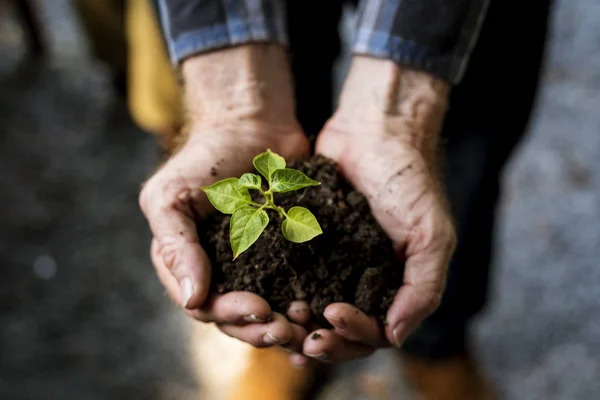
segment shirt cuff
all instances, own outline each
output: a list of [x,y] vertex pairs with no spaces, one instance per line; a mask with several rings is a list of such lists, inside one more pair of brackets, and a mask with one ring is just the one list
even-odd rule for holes
[[353,54],[370,56],[392,60],[400,64],[430,73],[453,84],[457,84],[461,77],[458,70],[466,59],[457,56],[451,53],[441,53],[436,51],[431,48],[409,40],[387,33],[359,29],[356,34],[356,38],[353,47]]
[[269,14],[255,10],[251,13],[246,9],[242,9],[244,2],[236,1],[229,2],[226,11],[218,18],[213,19],[210,24],[204,23],[194,19],[194,15],[171,10],[169,6],[169,0],[160,0],[159,4],[160,18],[171,61],[175,64],[179,64],[188,57],[213,50],[250,43],[271,43],[287,45],[287,37],[284,24],[283,8],[272,7]]
[[476,43],[490,0],[387,0],[375,1],[363,0],[358,13],[356,35],[353,49],[353,53],[388,59],[407,66],[430,73],[452,84],[459,84],[465,72],[470,55]]

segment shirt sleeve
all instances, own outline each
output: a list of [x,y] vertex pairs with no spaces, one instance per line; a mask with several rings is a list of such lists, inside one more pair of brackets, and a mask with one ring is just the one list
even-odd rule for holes
[[453,84],[457,84],[463,76],[472,50],[475,44],[489,4],[490,0],[362,0],[358,11],[356,36],[353,47],[353,53],[390,59],[402,64],[431,73]]
[[284,23],[285,17],[284,2],[280,0],[157,0],[161,23],[171,59],[176,64],[195,54],[221,48],[253,42],[265,42],[286,44],[287,40]]

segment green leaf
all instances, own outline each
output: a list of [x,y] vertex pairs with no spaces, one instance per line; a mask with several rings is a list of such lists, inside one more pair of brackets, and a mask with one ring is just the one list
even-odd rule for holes
[[270,185],[271,182],[271,176],[273,172],[279,169],[285,168],[286,164],[285,159],[279,155],[270,151],[268,148],[267,151],[258,155],[254,158],[253,163],[258,172],[264,176],[267,180]]
[[287,213],[287,218],[283,221],[282,228],[282,232],[285,238],[293,242],[298,243],[305,242],[323,233],[322,230],[314,215],[307,209],[303,207],[295,206],[290,209]]
[[247,188],[239,188],[238,186],[239,178],[229,178],[220,181],[210,186],[202,187],[202,189],[206,194],[211,204],[219,211],[225,214],[233,214],[239,207],[247,206],[253,202]]
[[238,188],[261,189],[261,186],[262,180],[260,176],[252,173],[244,173],[240,178],[238,184]]
[[296,190],[310,186],[317,186],[321,183],[313,180],[301,172],[290,168],[285,168],[274,171],[271,180],[271,187],[273,191],[283,193]]
[[255,208],[248,206],[237,209],[230,220],[230,240],[234,255],[234,260],[243,252],[249,248],[259,237],[267,225],[269,221],[268,215],[264,210]]

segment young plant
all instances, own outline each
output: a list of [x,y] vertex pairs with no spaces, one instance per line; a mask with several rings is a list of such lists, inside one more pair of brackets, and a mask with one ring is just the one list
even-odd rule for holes
[[[275,210],[283,220],[282,227],[282,232],[285,238],[296,243],[305,242],[321,234],[322,230],[314,215],[306,208],[298,206],[291,207],[287,212],[281,207],[274,204],[273,193],[284,193],[297,190],[311,186],[317,186],[321,183],[311,179],[302,172],[286,167],[286,162],[284,158],[268,150],[253,159],[254,168],[267,180],[269,188],[265,191],[262,187],[262,180],[260,176],[252,173],[245,173],[239,178],[228,178],[202,188],[212,205],[219,211],[225,214],[232,214],[230,221],[230,240],[235,259],[258,239],[269,222],[269,217],[265,209]],[[253,202],[248,189],[260,191],[264,198],[264,203]]]

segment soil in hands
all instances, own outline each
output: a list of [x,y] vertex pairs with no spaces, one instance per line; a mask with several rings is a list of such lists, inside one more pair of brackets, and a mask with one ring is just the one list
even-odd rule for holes
[[232,291],[249,291],[260,295],[268,301],[274,311],[284,313],[290,303],[295,300],[304,300],[308,302],[317,321],[328,326],[322,315],[326,305],[335,302],[348,302],[382,322],[397,290],[401,286],[404,267],[395,254],[391,242],[371,214],[366,198],[351,187],[337,171],[334,163],[322,156],[314,156],[310,158],[291,162],[289,167],[302,171],[311,178],[321,182],[319,186],[282,194],[275,194],[275,203],[286,209],[295,206],[305,206],[315,215],[324,233],[307,242],[300,244],[290,242],[281,234],[281,221],[276,212],[269,211],[270,222],[256,243],[234,261],[229,238],[229,215],[215,213],[199,227],[200,240],[213,264],[212,290],[221,293]]

